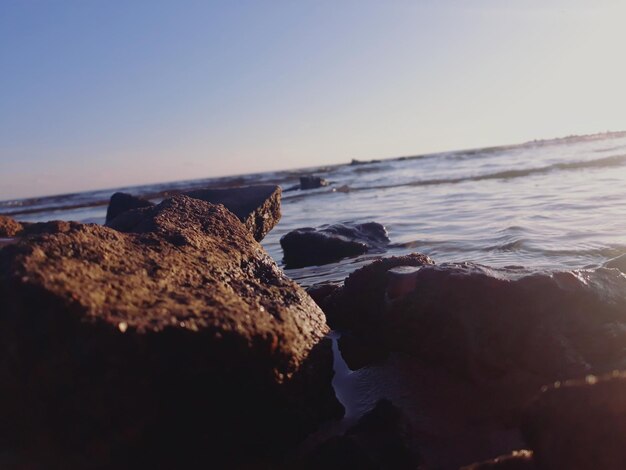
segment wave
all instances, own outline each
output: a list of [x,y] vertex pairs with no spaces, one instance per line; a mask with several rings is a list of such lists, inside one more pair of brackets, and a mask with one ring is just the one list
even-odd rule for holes
[[562,163],[558,163],[541,167],[522,169],[514,169],[485,174],[459,177],[421,180],[385,185],[375,185],[364,187],[352,187],[351,190],[385,189],[397,187],[410,186],[425,186],[447,184],[453,184],[489,180],[505,180],[543,174],[558,171],[567,171],[585,169],[618,167],[626,165],[626,154],[590,160]]

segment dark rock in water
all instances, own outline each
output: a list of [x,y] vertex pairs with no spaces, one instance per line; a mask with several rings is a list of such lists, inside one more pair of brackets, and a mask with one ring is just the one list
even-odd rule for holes
[[0,238],[11,238],[17,236],[23,229],[22,224],[16,221],[10,217],[0,215]]
[[352,159],[350,164],[351,166],[362,165],[370,164],[375,163],[379,163],[382,161],[378,159],[367,160],[365,161],[356,159]]
[[134,196],[130,194],[120,192],[116,192],[111,196],[106,215],[106,222],[107,224],[121,214],[130,210],[145,207],[150,207],[154,205],[152,202],[146,199]]
[[239,218],[252,234],[256,241],[261,241],[265,236],[279,221],[281,217],[280,207],[281,197],[281,190],[279,186],[269,185],[257,185],[253,186],[223,189],[212,189],[189,191],[184,195],[215,204],[222,204]]
[[324,226],[317,229],[308,227],[292,231],[283,236],[280,241],[284,254],[284,262],[288,268],[293,268],[331,263],[346,257],[357,256],[373,249],[382,249],[390,242],[384,225],[374,222],[359,224],[353,224],[349,223]]
[[425,265],[413,275],[414,288],[393,300],[388,294],[393,277],[385,274],[396,262],[389,261],[386,266],[379,262],[355,272],[346,280],[344,289],[333,296],[325,309],[332,327],[345,330],[358,337],[384,344],[389,349],[415,355],[432,363],[444,365],[457,374],[479,380],[497,379],[512,373],[523,373],[536,377],[539,384],[561,379],[626,367],[626,278],[617,270],[603,268],[591,271],[545,273],[519,269],[494,269],[472,264]]
[[300,189],[303,190],[317,189],[318,188],[328,186],[328,182],[323,178],[318,176],[310,175],[305,176],[300,176]]
[[412,437],[411,425],[400,409],[396,408],[389,400],[380,400],[372,410],[367,413],[351,428],[342,436],[332,438],[320,445],[309,457],[303,467],[313,469],[416,469],[419,463],[419,458],[412,449]]
[[323,313],[297,284],[286,277],[235,216],[223,207],[179,195],[154,207],[134,210],[140,215],[131,233],[122,233],[103,226],[66,223],[61,230],[31,236],[0,250],[0,382],[0,445],[16,447],[29,455],[40,456],[49,467],[62,462],[64,468],[86,468],[96,462],[103,467],[127,466],[192,467],[253,465],[263,458],[273,460],[322,422],[344,413],[332,390],[332,352]]
[[[258,185],[253,186],[219,189],[210,189],[189,191],[183,194],[189,197],[214,204],[222,204],[239,218],[252,234],[257,241],[261,241],[264,237],[278,222],[281,216],[280,208],[281,192],[280,187],[272,185]],[[116,193],[112,198],[107,214],[107,225],[121,231],[127,231],[141,219],[141,213],[128,213],[129,209],[148,207],[153,204],[148,201],[121,193]],[[118,194],[122,194],[125,198],[117,197],[121,202],[113,206],[113,198]],[[124,200],[128,208],[122,211]],[[109,212],[113,214],[109,217]]]
[[534,453],[534,459],[538,469],[544,470],[551,469],[588,470],[600,469],[607,470],[620,470],[626,468],[626,373],[622,372],[599,377],[590,376],[585,379],[564,382],[545,387],[528,411],[524,424],[524,435]]
[[537,468],[534,463],[532,452],[527,450],[522,450],[518,451],[515,451],[508,455],[501,456],[491,460],[463,467],[461,470],[536,470]]

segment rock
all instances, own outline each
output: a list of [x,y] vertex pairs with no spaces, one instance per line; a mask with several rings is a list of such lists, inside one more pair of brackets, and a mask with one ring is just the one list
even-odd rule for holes
[[365,336],[373,329],[377,328],[382,313],[386,307],[386,292],[390,277],[388,273],[392,269],[403,266],[418,267],[435,264],[428,256],[416,253],[403,256],[395,256],[377,260],[353,272],[346,278],[343,288],[334,291],[330,297],[325,300],[323,309],[326,314],[329,325],[334,329],[346,331],[350,330],[361,336]]
[[351,166],[362,165],[377,163],[379,163],[382,161],[378,159],[367,160],[365,161],[356,159],[352,159],[350,163]]
[[11,238],[17,236],[23,229],[22,224],[7,216],[0,215],[0,238]]
[[382,250],[389,242],[386,230],[383,225],[373,222],[358,224],[347,223],[324,226],[317,229],[306,227],[289,232],[280,239],[284,254],[284,261],[287,268],[292,268],[331,263],[346,257],[357,256],[373,249]]
[[303,190],[317,189],[318,188],[328,186],[328,182],[323,178],[318,176],[310,175],[305,176],[300,176],[300,189]]
[[433,266],[418,257],[415,265],[424,265],[410,277],[415,288],[394,299],[389,294],[394,281],[387,273],[399,260],[380,261],[355,272],[346,280],[344,288],[327,301],[326,311],[331,327],[346,331],[359,338],[385,345],[389,350],[407,353],[436,364],[445,366],[453,373],[480,381],[487,381],[519,373],[535,377],[538,385],[569,377],[580,377],[592,372],[599,373],[626,366],[626,279],[618,270],[601,268],[597,270],[547,273],[521,269],[494,269],[474,264],[452,264]]
[[387,400],[383,399],[379,402],[342,436],[332,438],[320,445],[309,457],[303,467],[311,469],[345,469],[349,468],[368,469],[416,469],[419,463],[419,458],[412,449],[412,433],[410,423],[400,410]]
[[501,456],[485,462],[478,463],[463,467],[461,470],[537,470],[533,460],[533,452],[526,450],[519,450],[507,455]]
[[620,470],[626,468],[626,372],[608,374],[601,377],[589,376],[585,379],[562,382],[544,388],[528,411],[524,421],[524,436],[534,452],[534,459],[539,470],[551,469],[586,470],[600,469],[607,470]]
[[[261,241],[268,232],[279,222],[281,215],[280,208],[281,192],[280,187],[272,185],[257,185],[244,187],[217,189],[209,189],[189,191],[182,194],[190,197],[214,204],[221,204],[238,217],[253,235],[257,241]],[[112,196],[107,213],[106,225],[120,231],[128,231],[127,227],[133,226],[142,217],[140,212],[127,213],[131,209],[150,207],[152,202],[122,193],[117,193]]]
[[121,192],[116,192],[111,196],[106,215],[105,223],[107,224],[121,214],[130,210],[145,207],[150,207],[155,204],[146,199]]
[[100,226],[66,223],[57,231],[32,235],[0,250],[0,350],[0,423],[0,445],[18,447],[29,455],[40,456],[49,467],[60,461],[65,468],[83,468],[97,461],[102,467],[128,466],[191,467],[253,465],[277,459],[322,422],[344,413],[332,390],[332,352],[323,313],[297,284],[287,278],[234,215],[221,206],[178,195],[154,207],[135,209],[139,216],[130,234]]
[[256,241],[261,241],[265,236],[279,221],[281,217],[280,205],[281,197],[281,190],[279,186],[269,185],[256,185],[243,187],[223,189],[210,189],[185,192],[187,196],[215,204],[222,204],[239,218],[252,234]]

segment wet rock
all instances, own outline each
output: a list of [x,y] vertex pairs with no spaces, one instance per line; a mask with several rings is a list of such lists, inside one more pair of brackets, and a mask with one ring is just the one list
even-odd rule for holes
[[562,382],[544,388],[527,413],[524,425],[524,435],[533,451],[537,468],[542,470],[566,468],[572,470],[590,470],[594,469],[615,470],[626,468],[626,373],[622,372],[599,377],[589,376],[585,379]]
[[274,460],[323,421],[343,414],[331,388],[332,354],[323,313],[298,285],[286,277],[234,215],[221,206],[178,195],[154,207],[134,210],[142,216],[127,234],[103,226],[65,223],[60,230],[34,235],[0,250],[0,297],[3,301],[0,317],[0,418],[0,444],[17,448],[51,465],[62,462],[65,468],[84,468],[95,461],[106,467],[119,465],[200,467],[259,463],[259,459]]
[[0,215],[0,238],[11,238],[17,236],[23,229],[23,225],[10,217]]
[[215,204],[222,204],[239,218],[252,234],[256,241],[261,241],[265,236],[279,221],[281,217],[280,205],[281,199],[281,190],[279,186],[271,185],[257,185],[243,187],[223,189],[210,189],[185,192],[187,196]]
[[537,468],[534,463],[533,458],[533,452],[526,450],[519,450],[507,455],[501,456],[485,462],[478,463],[463,467],[461,470],[536,470]]
[[300,176],[300,189],[303,190],[317,189],[318,188],[328,186],[328,182],[323,178],[318,176],[310,175],[305,176]]
[[478,380],[500,379],[510,374],[526,374],[536,378],[538,384],[570,377],[579,377],[592,372],[602,372],[626,366],[626,278],[616,269],[602,269],[587,271],[545,273],[519,269],[493,269],[473,264],[423,265],[413,276],[414,289],[395,298],[389,295],[390,282],[389,269],[397,265],[395,260],[371,265],[353,273],[346,281],[344,289],[327,302],[326,312],[331,326],[372,342],[382,343],[390,350],[408,353],[433,363],[443,365],[456,374]]
[[349,468],[370,469],[415,469],[419,463],[419,456],[412,450],[413,440],[411,425],[403,413],[388,400],[380,400],[371,411],[367,413],[351,428],[342,436],[332,438],[320,445],[309,457],[303,467],[311,469],[345,469]]
[[360,336],[366,336],[373,329],[377,328],[382,314],[386,307],[386,293],[390,278],[389,271],[400,266],[417,267],[434,264],[434,261],[425,255],[415,253],[404,256],[394,256],[377,260],[351,273],[345,281],[342,289],[336,291],[326,300],[324,310],[329,324],[333,329],[353,331]]
[[317,229],[308,227],[292,231],[283,236],[280,241],[284,254],[284,262],[288,268],[292,268],[331,263],[346,257],[357,256],[372,250],[382,250],[389,242],[386,230],[383,225],[373,222],[358,224],[347,223],[324,226]]
[[[281,193],[280,187],[272,185],[258,185],[233,188],[196,190],[182,193],[186,196],[214,204],[222,204],[231,212],[235,214],[248,229],[257,241],[261,241],[268,232],[279,222],[281,215],[280,209]],[[112,198],[107,214],[107,221],[106,225],[120,231],[127,231],[143,217],[141,212],[133,212],[129,213],[129,209],[134,209],[151,206],[152,202],[121,193],[115,193]]]
[[150,207],[155,204],[146,199],[121,192],[116,192],[111,197],[107,210],[105,222],[107,224],[121,214],[130,210],[145,207]]

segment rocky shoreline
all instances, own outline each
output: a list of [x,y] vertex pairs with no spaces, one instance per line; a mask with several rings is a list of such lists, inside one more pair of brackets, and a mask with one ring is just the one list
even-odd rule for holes
[[[157,204],[118,192],[111,198],[105,226],[72,222],[22,223],[0,215],[0,434],[1,464],[8,468],[275,468],[556,469],[626,469],[626,375],[626,331],[626,278],[618,261],[593,271],[541,272],[517,268],[496,269],[468,263],[439,265],[423,254],[381,258],[351,274],[342,284],[317,285],[307,291],[288,278],[258,243],[280,220],[280,187],[254,186],[241,188],[201,190],[175,195]],[[326,262],[383,247],[390,241],[383,226],[374,223],[305,229],[286,237],[285,256],[298,266]],[[341,373],[334,364],[331,328],[339,334],[337,354],[349,369]],[[352,383],[355,391],[349,398],[339,382]],[[301,189],[323,185],[320,181],[306,181]]]

